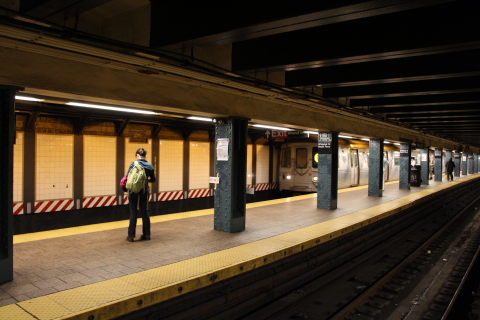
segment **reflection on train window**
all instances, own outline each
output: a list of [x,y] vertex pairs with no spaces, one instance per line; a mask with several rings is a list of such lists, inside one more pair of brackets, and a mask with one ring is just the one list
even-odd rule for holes
[[400,158],[398,157],[394,157],[394,164],[395,166],[399,166],[400,162]]
[[319,159],[318,151],[318,147],[313,147],[312,150],[312,168],[318,168],[318,157]]
[[307,168],[308,164],[307,149],[305,148],[297,148],[296,151],[296,168],[299,169],[303,169]]
[[284,168],[290,168],[291,166],[291,148],[287,147],[282,149],[281,158],[281,167]]

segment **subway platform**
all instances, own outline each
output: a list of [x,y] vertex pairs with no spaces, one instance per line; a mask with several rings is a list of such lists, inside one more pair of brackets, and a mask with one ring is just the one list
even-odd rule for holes
[[457,179],[453,182],[430,182],[429,186],[413,187],[409,190],[399,190],[397,182],[386,183],[384,197],[367,197],[367,186],[339,190],[338,209],[333,211],[316,209],[316,194],[306,195],[251,204],[247,204],[247,226],[245,231],[240,233],[226,233],[213,230],[213,209],[152,217],[152,241],[125,242],[128,221],[124,221],[20,235],[14,237],[14,281],[0,285],[0,319],[110,319],[167,300],[279,260],[365,226],[413,205],[416,201],[444,189],[469,180],[480,178],[480,173]]

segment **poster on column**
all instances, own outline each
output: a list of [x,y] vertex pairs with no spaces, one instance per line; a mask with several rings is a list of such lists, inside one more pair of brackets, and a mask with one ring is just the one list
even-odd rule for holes
[[332,152],[332,133],[331,133],[321,132],[323,133],[319,133],[318,140],[318,154],[331,154]]
[[426,162],[427,160],[427,153],[422,153],[421,156],[421,160],[422,162]]
[[229,139],[227,138],[221,138],[217,139],[217,144],[216,148],[217,156],[217,161],[228,161],[229,159],[228,147],[229,143]]

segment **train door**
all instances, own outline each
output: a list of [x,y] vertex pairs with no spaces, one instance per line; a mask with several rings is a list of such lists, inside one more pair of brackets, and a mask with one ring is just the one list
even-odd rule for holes
[[355,186],[359,185],[360,168],[359,167],[359,156],[358,149],[351,149],[350,152],[350,156],[351,176],[351,186]]

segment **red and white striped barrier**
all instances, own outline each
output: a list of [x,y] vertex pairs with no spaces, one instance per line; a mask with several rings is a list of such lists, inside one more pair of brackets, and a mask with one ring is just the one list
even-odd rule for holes
[[16,215],[23,214],[24,212],[24,203],[22,202],[14,202],[13,205],[13,214]]
[[37,201],[35,202],[34,213],[56,212],[59,211],[71,210],[74,209],[74,203],[73,199],[65,199],[63,200],[55,200]]
[[101,207],[112,206],[117,205],[117,199],[115,195],[111,195],[109,196],[105,196],[87,197],[83,198],[82,203],[82,207],[85,208],[92,208]]
[[270,184],[268,183],[260,183],[255,185],[255,191],[265,191],[270,189]]
[[167,201],[178,200],[183,199],[184,195],[184,191],[167,191],[165,192],[161,192],[157,193],[157,201]]
[[277,183],[272,183],[270,189],[272,190],[279,189],[279,183],[275,182]]
[[207,197],[211,196],[212,192],[211,189],[207,188],[205,189],[193,189],[188,191],[188,197],[189,199],[194,198],[198,198]]
[[[125,205],[129,203],[128,196],[128,194],[124,194],[123,200],[123,204]],[[153,193],[150,193],[149,196],[148,202],[153,202],[154,200]]]

